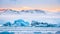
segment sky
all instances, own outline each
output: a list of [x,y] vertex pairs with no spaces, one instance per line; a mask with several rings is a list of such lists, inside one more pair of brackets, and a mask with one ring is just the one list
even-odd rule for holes
[[20,10],[33,9],[38,9],[51,11],[60,11],[60,0],[0,0],[0,8],[4,8],[11,9]]

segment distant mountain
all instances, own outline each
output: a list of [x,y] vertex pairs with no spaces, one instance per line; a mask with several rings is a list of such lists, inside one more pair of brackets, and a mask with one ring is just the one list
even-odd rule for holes
[[18,11],[12,10],[13,9],[8,9],[6,10],[1,13],[0,14],[4,15],[11,14],[18,14]]
[[56,15],[54,14],[59,15],[60,15],[60,11],[54,12],[47,11],[35,9],[36,10],[20,10],[20,11],[9,9],[0,9],[0,15],[12,15],[10,14],[14,15],[15,14],[16,15],[17,14],[21,15],[19,14],[29,14],[27,13],[36,14],[49,14],[47,15],[51,14],[49,15],[53,14]]
[[4,11],[8,9],[0,9],[0,11]]
[[7,15],[12,14],[12,15],[15,14],[23,14],[27,13],[36,14],[34,13],[41,14],[45,14],[45,11],[41,10],[24,10],[18,11],[10,9],[7,9],[2,12],[0,12],[0,15],[5,15],[9,14]]
[[0,9],[0,14],[1,14],[8,9]]

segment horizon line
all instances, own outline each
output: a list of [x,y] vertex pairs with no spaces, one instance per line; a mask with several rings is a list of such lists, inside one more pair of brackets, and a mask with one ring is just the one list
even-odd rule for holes
[[40,10],[49,11],[53,11],[54,12],[59,11],[60,13],[60,8],[56,9],[58,8],[52,9],[54,8],[47,9],[49,8],[36,8],[26,7],[23,7],[19,8],[0,8],[0,10],[8,9],[17,10],[17,11],[22,10]]

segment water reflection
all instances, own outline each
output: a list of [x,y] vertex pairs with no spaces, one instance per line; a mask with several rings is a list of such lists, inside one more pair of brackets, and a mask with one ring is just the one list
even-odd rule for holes
[[0,34],[14,34],[14,32],[10,32],[4,31],[5,32],[0,32]]
[[60,34],[60,31],[58,31],[54,34]]
[[34,34],[42,34],[42,32],[34,32]]

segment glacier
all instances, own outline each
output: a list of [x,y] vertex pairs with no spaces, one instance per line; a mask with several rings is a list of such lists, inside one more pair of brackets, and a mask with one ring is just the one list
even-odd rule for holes
[[[57,24],[59,24],[57,25],[58,26],[60,25],[60,15],[58,14],[59,12],[55,13],[55,12],[43,11],[43,10],[20,10],[21,11],[11,10],[11,9],[9,9],[2,12],[0,12],[0,25],[5,24],[8,22],[8,23],[10,22],[11,24],[14,24],[13,26],[17,24],[14,24],[15,23],[15,20],[18,20],[21,19],[22,21],[27,21],[22,23],[22,24],[26,26],[31,26],[32,23],[32,21],[36,21],[39,22],[40,25],[47,26],[47,24],[53,25],[53,26]],[[19,24],[19,23],[21,23],[20,21],[18,24],[21,26],[21,24]],[[43,24],[40,23],[43,22]],[[46,25],[45,23],[47,23]],[[45,25],[43,25],[44,23]],[[39,25],[36,25],[39,26]],[[10,24],[9,25],[10,25]]]

